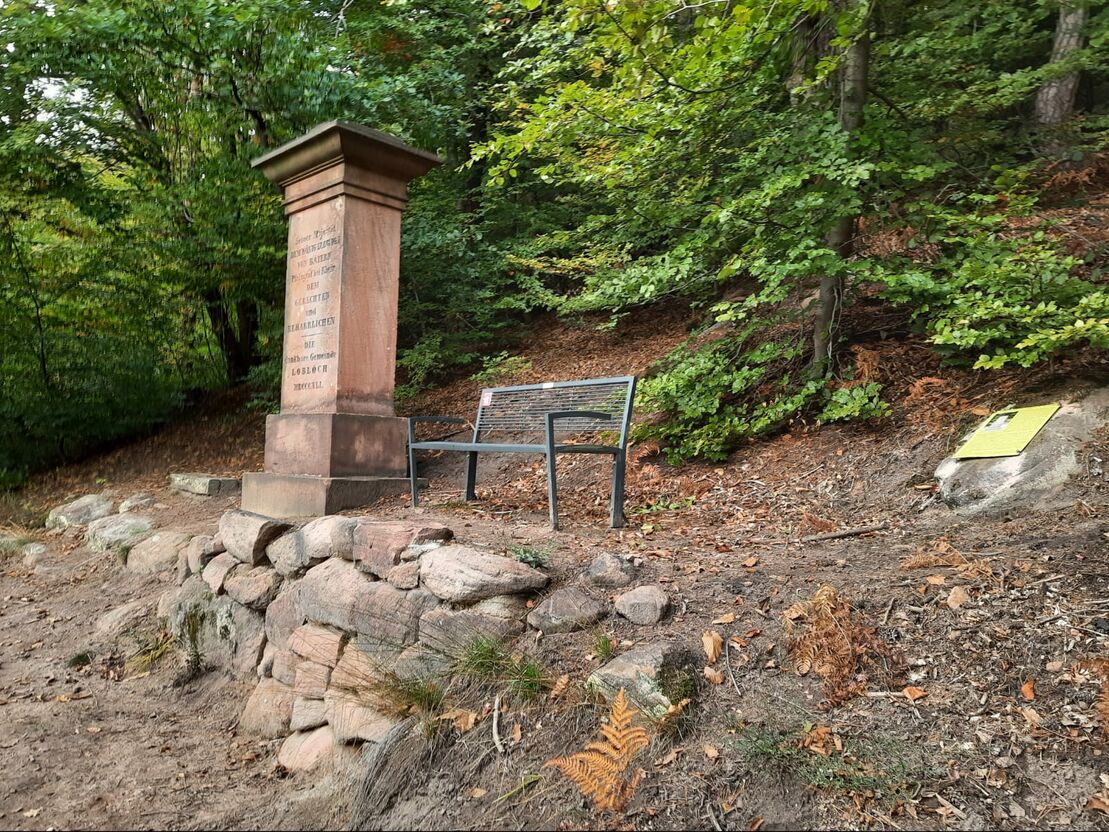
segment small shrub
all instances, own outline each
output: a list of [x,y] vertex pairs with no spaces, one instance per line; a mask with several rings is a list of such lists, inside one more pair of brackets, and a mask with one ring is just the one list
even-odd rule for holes
[[548,568],[550,561],[550,550],[531,546],[520,545],[512,548],[510,551],[511,556],[523,563],[534,568],[541,569]]
[[485,358],[482,362],[484,368],[471,376],[472,380],[484,383],[506,378],[531,369],[533,362],[522,356],[513,356],[505,351]]
[[88,651],[84,651],[74,655],[67,660],[66,666],[70,668],[77,669],[88,666],[92,663],[94,657],[92,653]]
[[611,659],[615,650],[615,643],[608,635],[603,633],[597,633],[594,639],[594,654],[601,663],[604,663]]

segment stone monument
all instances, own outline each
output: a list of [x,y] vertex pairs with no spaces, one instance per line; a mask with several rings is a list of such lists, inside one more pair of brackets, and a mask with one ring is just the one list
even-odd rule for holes
[[253,164],[283,189],[285,212],[289,220],[280,413],[266,418],[265,471],[244,475],[242,506],[246,510],[277,517],[319,516],[355,507],[406,489],[405,419],[395,416],[393,396],[396,345],[401,216],[406,204],[407,183],[441,162],[437,156],[410,147],[393,137],[351,122],[331,121],[256,159]]

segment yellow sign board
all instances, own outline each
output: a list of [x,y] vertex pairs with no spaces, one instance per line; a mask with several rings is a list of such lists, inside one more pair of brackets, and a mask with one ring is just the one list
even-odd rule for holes
[[1059,403],[1004,410],[993,413],[985,421],[953,455],[955,459],[1006,457],[1019,455],[1059,408]]

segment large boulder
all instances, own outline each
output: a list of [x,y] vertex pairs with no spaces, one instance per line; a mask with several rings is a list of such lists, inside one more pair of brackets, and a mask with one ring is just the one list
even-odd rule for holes
[[109,498],[102,495],[87,495],[69,503],[54,508],[49,512],[46,522],[46,529],[65,529],[73,527],[83,527],[94,521],[108,516],[113,513],[115,503]]
[[265,552],[270,543],[291,528],[288,523],[261,515],[240,510],[233,510],[224,513],[219,520],[220,537],[227,552],[239,561],[254,566],[261,564],[265,559]]
[[608,613],[609,605],[576,587],[565,587],[555,591],[538,605],[527,617],[528,624],[544,633],[562,633],[583,629],[601,620]]
[[615,598],[615,608],[618,613],[633,623],[640,625],[648,625],[657,624],[669,608],[670,602],[669,595],[658,585],[645,585],[621,594]]
[[299,575],[313,565],[332,557],[338,557],[351,560],[353,556],[354,533],[359,521],[354,518],[339,516],[325,516],[313,520],[300,529],[283,535],[267,546],[266,553],[268,559],[282,575]]
[[612,659],[588,677],[586,685],[609,699],[613,699],[621,689],[625,690],[628,700],[649,717],[657,719],[665,715],[671,707],[695,695],[697,679],[693,664],[695,659],[691,653],[668,642],[658,641],[634,649]]
[[136,544],[147,536],[153,528],[153,522],[149,517],[135,514],[112,514],[93,521],[88,526],[86,532],[86,544],[95,551],[117,551],[126,553]]
[[1094,438],[1095,432],[1109,422],[1109,388],[1100,388],[1082,399],[1064,404],[1018,456],[959,460],[949,457],[938,466],[935,473],[941,498],[950,507],[968,515],[1003,516],[1024,510],[1045,510],[1062,508],[1074,503],[1065,492],[1068,481],[1074,476],[1087,473],[1081,449]]
[[291,688],[272,678],[265,678],[260,681],[250,696],[239,721],[239,731],[268,739],[280,738],[289,734],[295,696]]
[[265,643],[264,618],[262,614],[243,606],[225,595],[214,595],[200,576],[191,576],[181,587],[166,595],[159,605],[159,610],[166,616],[167,629],[183,649],[198,652],[205,664],[225,670],[240,678],[255,677]]
[[127,556],[126,568],[131,571],[148,574],[172,569],[187,551],[191,535],[173,531],[162,531],[150,536],[133,546]]
[[454,603],[470,603],[500,595],[534,591],[543,588],[549,579],[547,575],[514,559],[495,555],[463,546],[451,545],[429,551],[420,558],[420,579],[423,586],[441,599]]
[[354,534],[354,557],[364,569],[379,578],[385,579],[393,568],[405,560],[415,560],[424,552],[434,549],[453,538],[453,532],[442,524],[424,523],[363,521],[358,524]]
[[292,731],[304,731],[313,729],[326,724],[327,720],[324,699],[314,699],[298,698],[294,701],[290,725]]

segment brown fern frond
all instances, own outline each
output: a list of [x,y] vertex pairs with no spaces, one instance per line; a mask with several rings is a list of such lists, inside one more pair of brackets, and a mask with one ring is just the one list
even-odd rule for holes
[[560,771],[577,786],[580,792],[592,801],[597,812],[609,811],[618,812],[622,810],[635,791],[641,775],[637,772],[629,778],[626,774],[632,759],[650,743],[645,729],[633,724],[633,718],[639,712],[628,705],[622,688],[613,703],[608,724],[600,728],[604,741],[589,742],[581,752],[549,760],[544,767],[551,767]]

